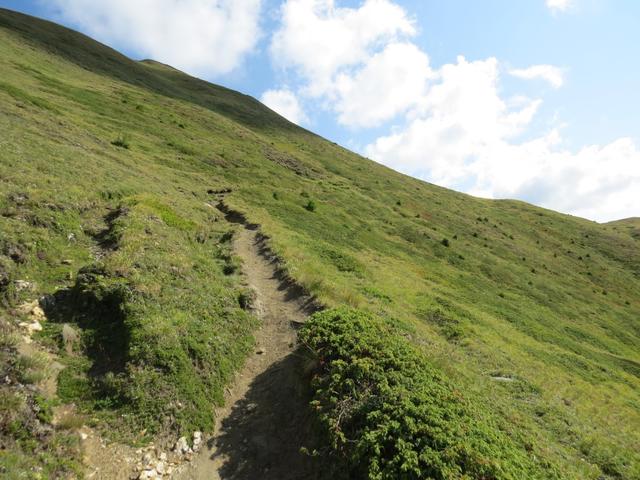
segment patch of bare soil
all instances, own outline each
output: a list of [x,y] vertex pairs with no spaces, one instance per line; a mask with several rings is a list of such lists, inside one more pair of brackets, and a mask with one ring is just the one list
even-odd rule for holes
[[244,271],[248,285],[256,291],[255,313],[263,322],[256,334],[256,350],[247,360],[226,398],[226,406],[217,412],[217,423],[215,433],[191,464],[184,466],[173,478],[180,480],[204,480],[229,479],[238,480],[269,479],[288,480],[320,478],[318,461],[300,449],[314,446],[310,420],[308,382],[304,381],[304,358],[296,352],[296,327],[300,325],[313,307],[300,290],[279,277],[276,262],[271,258],[254,230],[243,225],[238,231],[235,242],[236,254],[244,259]]

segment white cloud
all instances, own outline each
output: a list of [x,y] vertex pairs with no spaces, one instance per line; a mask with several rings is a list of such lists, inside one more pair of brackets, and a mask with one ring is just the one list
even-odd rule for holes
[[263,93],[261,97],[261,102],[290,121],[297,124],[308,122],[308,119],[295,94],[286,88],[285,89],[275,90],[269,90]]
[[427,55],[411,43],[393,43],[386,46],[384,50],[371,56],[362,68],[352,73],[342,73],[337,76],[335,84],[337,97],[336,107],[339,122],[345,125],[366,127],[375,126],[413,106],[426,90],[427,80],[432,76]]
[[546,81],[554,88],[560,88],[564,83],[564,73],[561,68],[551,65],[534,65],[524,69],[513,69],[509,71],[509,74],[513,76],[529,80],[534,79],[541,79]]
[[259,17],[261,0],[52,0],[51,4],[55,6],[61,18],[78,25],[88,34],[117,48],[123,48],[142,56],[153,58],[198,76],[212,76],[228,73],[240,65],[245,55],[253,49],[259,37]]
[[447,64],[438,71],[439,82],[431,87],[428,93],[422,98],[413,118],[409,120],[406,128],[379,139],[367,148],[367,154],[405,172],[412,172],[446,186],[453,186],[463,182],[468,174],[467,169],[474,157],[491,145],[496,144],[521,132],[523,127],[528,124],[538,107],[539,101],[519,99],[519,109],[513,110],[499,97],[497,86],[499,71],[498,62],[494,57],[483,61],[469,62],[459,56],[457,64]]
[[343,68],[361,64],[369,58],[372,49],[382,43],[393,40],[400,35],[412,35],[416,33],[412,22],[400,7],[387,0],[366,0],[360,8],[337,8],[333,0],[286,0],[281,7],[282,20],[280,29],[273,35],[271,50],[273,57],[280,66],[296,68],[310,83],[309,87],[313,93],[322,94],[328,89],[336,73]]
[[546,6],[554,13],[558,12],[562,12],[566,11],[573,6],[573,0],[546,0]]
[[366,154],[393,168],[438,184],[488,198],[518,198],[553,209],[601,221],[638,215],[638,193],[640,189],[640,150],[629,138],[622,138],[603,146],[587,146],[575,152],[562,148],[562,139],[558,129],[524,142],[517,141],[517,134],[528,130],[541,101],[520,98],[510,101],[500,98],[499,67],[496,59],[470,62],[461,57],[456,63],[443,66],[437,73],[439,81],[431,87],[404,126],[378,139],[366,148]]
[[325,100],[325,105],[337,112],[342,124],[350,126],[375,126],[406,110],[415,98],[423,94],[430,71],[428,56],[406,40],[416,34],[414,22],[400,6],[388,0],[365,0],[359,8],[336,7],[334,0],[286,0],[281,7],[282,18],[280,27],[272,37],[271,54],[276,64],[287,70],[294,70],[303,79],[302,94]]
[[[640,189],[640,150],[630,139],[622,138],[604,146],[592,145],[573,152],[563,148],[561,132],[556,129],[533,135],[533,120],[543,100],[517,96],[506,98],[501,95],[500,80],[501,64],[494,58],[469,62],[463,57],[436,70],[430,66],[428,54],[411,42],[416,33],[415,23],[405,11],[390,0],[365,0],[356,8],[339,8],[333,0],[284,0],[281,25],[272,38],[271,51],[273,61],[287,72],[294,71],[300,84],[297,93],[335,113],[338,122],[349,127],[378,127],[394,119],[398,124],[364,149],[368,156],[405,173],[448,187],[491,198],[518,198],[557,210],[599,220],[607,220],[638,214],[637,193]],[[541,79],[558,89],[564,84],[564,70],[552,65],[534,65],[527,68],[508,71],[511,75],[526,79]],[[573,5],[568,0],[548,0],[547,5],[554,11],[565,11]],[[295,97],[290,91],[281,102],[272,101],[272,106],[284,112]]]

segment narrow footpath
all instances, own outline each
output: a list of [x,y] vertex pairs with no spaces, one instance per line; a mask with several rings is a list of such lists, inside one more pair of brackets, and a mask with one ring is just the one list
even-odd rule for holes
[[193,461],[172,478],[179,480],[258,480],[298,480],[319,478],[316,460],[300,451],[301,447],[311,447],[308,382],[303,380],[304,360],[296,351],[296,330],[304,321],[310,310],[307,300],[295,286],[290,286],[279,278],[276,263],[268,254],[255,231],[241,224],[235,236],[234,252],[244,260],[243,271],[249,286],[256,292],[255,313],[262,323],[256,334],[256,347],[227,393],[226,406],[217,411],[217,423],[214,435]]

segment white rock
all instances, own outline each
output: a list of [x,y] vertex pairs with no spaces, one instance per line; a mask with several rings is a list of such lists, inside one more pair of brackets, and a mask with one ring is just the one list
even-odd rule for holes
[[30,335],[34,333],[34,332],[38,332],[43,330],[43,328],[39,321],[35,320],[34,321],[30,323],[24,322],[19,323],[19,326],[27,330],[28,334]]
[[18,313],[25,315],[30,315],[32,311],[33,311],[35,307],[39,306],[39,301],[35,300],[31,302],[26,302],[17,307],[17,308]]
[[159,455],[159,460],[166,462],[167,460],[167,454],[165,452],[161,452]]
[[157,473],[155,469],[148,469],[141,472],[138,478],[141,479],[145,480],[149,480],[157,478]]
[[174,452],[181,454],[189,453],[191,450],[187,442],[186,437],[185,438],[184,436],[179,438],[174,447]]
[[15,283],[15,287],[17,291],[29,290],[33,290],[34,286],[35,285],[31,282],[23,280],[16,280]]
[[197,452],[200,448],[202,443],[202,432],[198,431],[195,431],[193,435],[193,450]]
[[166,474],[166,466],[164,462],[162,461],[161,461],[157,463],[155,469],[158,474],[163,475],[165,472]]

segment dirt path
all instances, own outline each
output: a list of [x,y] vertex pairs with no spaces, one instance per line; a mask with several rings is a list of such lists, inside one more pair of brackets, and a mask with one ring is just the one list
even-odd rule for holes
[[308,393],[302,378],[303,360],[296,352],[296,329],[304,320],[310,310],[296,287],[288,286],[278,278],[276,266],[266,253],[255,232],[241,225],[235,238],[235,253],[244,259],[243,269],[249,285],[257,294],[255,312],[263,322],[256,334],[256,350],[247,360],[226,398],[226,406],[217,412],[217,423],[214,436],[188,467],[173,477],[180,480],[250,479],[281,480],[313,479],[319,476],[313,458],[300,452],[301,447],[310,446],[311,438],[309,428]]

